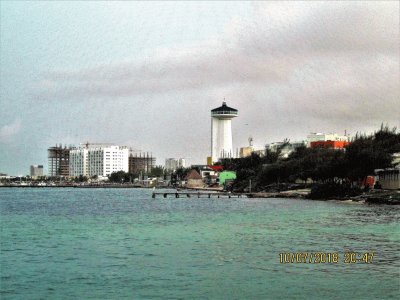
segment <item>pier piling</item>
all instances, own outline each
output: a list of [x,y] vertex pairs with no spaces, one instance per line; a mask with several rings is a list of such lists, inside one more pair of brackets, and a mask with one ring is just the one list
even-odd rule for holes
[[236,198],[242,197],[242,194],[237,193],[221,192],[211,192],[207,191],[207,192],[202,191],[190,192],[177,192],[179,191],[173,192],[159,192],[153,191],[152,196],[152,198],[156,198],[157,195],[162,195],[163,198],[168,198],[168,195],[174,195],[176,199],[177,198],[180,198],[182,196],[189,198],[190,198],[194,195],[195,196],[197,196],[197,198],[201,198],[202,195],[209,198],[214,197],[220,198],[223,197],[229,197],[227,198],[238,197]]

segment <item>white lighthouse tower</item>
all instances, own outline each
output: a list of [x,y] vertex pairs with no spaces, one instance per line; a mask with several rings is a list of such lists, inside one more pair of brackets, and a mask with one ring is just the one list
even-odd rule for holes
[[234,156],[233,148],[232,143],[232,135],[231,120],[238,115],[238,110],[227,106],[225,101],[223,102],[221,107],[216,108],[211,110],[211,154],[212,164],[222,158],[233,158]]

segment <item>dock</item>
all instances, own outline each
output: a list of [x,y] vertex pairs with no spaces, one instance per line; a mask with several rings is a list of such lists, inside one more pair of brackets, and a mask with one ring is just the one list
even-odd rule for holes
[[156,196],[163,196],[163,198],[167,198],[168,196],[172,196],[176,198],[186,197],[187,198],[195,197],[200,198],[209,198],[214,197],[219,198],[223,197],[226,198],[231,198],[235,197],[240,198],[245,195],[244,194],[238,193],[220,192],[200,191],[192,192],[194,191],[187,191],[165,192],[159,192],[153,191],[152,196],[152,198],[156,198]]

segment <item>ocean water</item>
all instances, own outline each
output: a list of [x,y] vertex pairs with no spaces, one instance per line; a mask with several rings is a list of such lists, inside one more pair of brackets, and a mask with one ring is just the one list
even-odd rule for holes
[[[151,198],[151,189],[76,189],[70,188],[19,189],[1,188],[0,192],[1,258],[1,299],[400,299],[400,230],[399,226],[400,208],[395,206],[379,206],[294,199],[263,199]],[[339,253],[339,263],[280,263],[279,253],[310,252]],[[372,263],[344,263],[343,258],[345,251],[374,253]]]

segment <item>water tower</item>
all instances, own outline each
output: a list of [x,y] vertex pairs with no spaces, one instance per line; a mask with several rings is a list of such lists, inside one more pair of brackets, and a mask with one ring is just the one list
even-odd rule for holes
[[221,107],[216,108],[211,110],[211,154],[212,164],[222,158],[233,158],[234,156],[233,148],[232,143],[232,135],[231,120],[238,115],[238,110],[227,106],[225,101],[223,102]]

